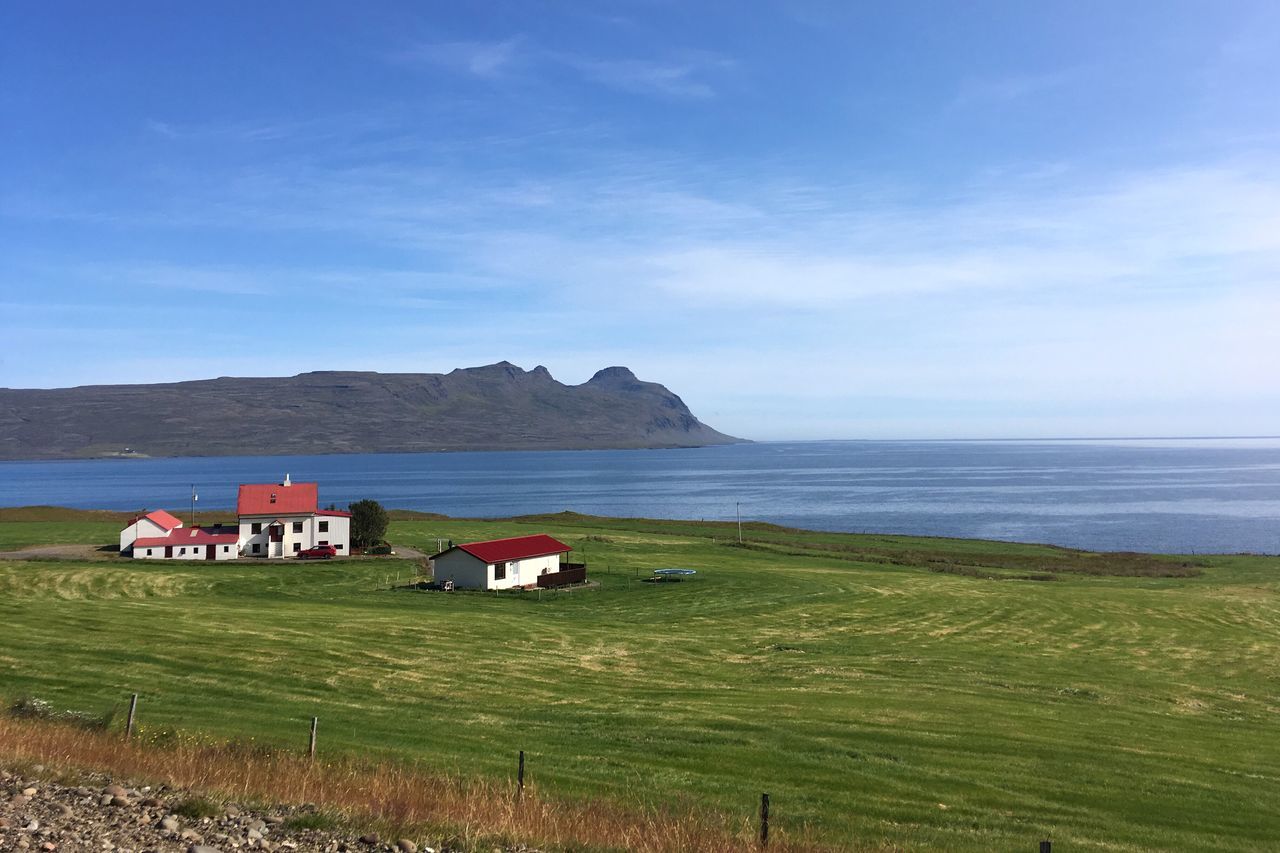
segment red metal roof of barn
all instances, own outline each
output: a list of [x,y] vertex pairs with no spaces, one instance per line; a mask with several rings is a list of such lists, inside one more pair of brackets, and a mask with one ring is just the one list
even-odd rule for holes
[[171,514],[163,510],[156,510],[130,519],[126,527],[133,525],[143,519],[146,519],[151,521],[167,531],[181,526],[183,522],[179,519]]
[[314,483],[294,483],[290,485],[272,484],[243,484],[239,486],[237,513],[241,516],[264,515],[292,515],[316,513],[318,502],[318,484]]
[[158,547],[180,545],[235,544],[239,541],[237,532],[211,532],[207,529],[201,528],[181,528],[172,530],[166,537],[149,537],[136,539],[133,547]]
[[548,535],[541,534],[457,545],[458,548],[487,563],[503,562],[569,552],[572,548]]

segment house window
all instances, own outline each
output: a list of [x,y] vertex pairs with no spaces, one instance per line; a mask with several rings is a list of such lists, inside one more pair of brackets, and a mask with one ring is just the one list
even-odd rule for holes
[[494,565],[494,580],[503,580],[506,576],[507,563],[498,563]]
[[151,548],[147,548],[149,549],[146,549],[146,556],[149,556],[148,557],[153,555],[153,551]]
[[223,549],[223,553],[228,553],[229,551],[229,547],[228,545],[224,545],[222,551]]
[[327,533],[329,530],[329,521],[318,521],[318,532],[323,533]]
[[300,552],[301,548],[301,543],[297,542],[293,542],[293,552],[296,553]]
[[185,555],[186,551],[186,547],[182,547],[179,551],[179,555]]
[[252,553],[257,554],[261,552],[261,543],[254,543],[252,546]]
[[251,526],[251,534],[260,534],[262,530],[262,523],[253,523]]
[[292,523],[292,533],[303,533],[303,522],[296,521]]
[[321,546],[325,546],[329,545],[329,544],[328,540],[320,540],[318,544]]
[[336,551],[337,550],[342,550],[344,546],[342,543],[339,543],[334,546]]

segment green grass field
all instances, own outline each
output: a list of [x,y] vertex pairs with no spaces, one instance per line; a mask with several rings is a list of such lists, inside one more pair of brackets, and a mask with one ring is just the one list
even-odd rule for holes
[[[319,715],[321,749],[401,756],[469,775],[509,775],[519,749],[528,752],[530,778],[545,791],[751,814],[761,791],[770,791],[777,828],[809,826],[832,843],[884,842],[914,849],[1032,850],[1041,838],[1054,838],[1058,849],[1258,850],[1280,840],[1280,559],[1255,557],[1165,558],[1086,555],[1035,546],[887,536],[808,533],[748,525],[746,547],[736,547],[728,525],[565,517],[495,522],[426,519],[394,521],[390,539],[431,552],[438,536],[460,541],[547,531],[585,553],[598,588],[569,593],[451,594],[388,588],[408,581],[415,564],[391,559],[318,563],[0,562],[0,694],[37,696],[69,710],[104,711],[139,691],[143,723],[302,746],[310,716]],[[59,542],[112,542],[118,525],[109,520],[35,520],[0,521],[0,548]],[[642,584],[650,569],[670,566],[697,568],[697,578],[678,584]]]

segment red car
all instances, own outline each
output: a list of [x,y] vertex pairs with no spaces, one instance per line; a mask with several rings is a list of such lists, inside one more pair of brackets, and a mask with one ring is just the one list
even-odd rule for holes
[[329,559],[337,555],[337,551],[335,547],[330,545],[320,545],[300,551],[297,555],[298,559]]

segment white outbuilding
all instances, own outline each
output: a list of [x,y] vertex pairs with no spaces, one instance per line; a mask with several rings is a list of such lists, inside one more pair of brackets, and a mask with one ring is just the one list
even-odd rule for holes
[[167,536],[170,532],[183,526],[183,522],[173,515],[163,510],[156,510],[132,518],[121,531],[119,539],[121,553],[126,553],[133,547],[136,540],[140,538],[153,538]]
[[532,535],[456,545],[433,556],[435,581],[442,583],[451,582],[458,588],[493,590],[547,585],[551,576],[561,574],[560,556],[571,551],[570,547],[548,535]]
[[213,527],[176,528],[159,537],[139,537],[133,544],[133,558],[140,559],[211,560],[216,561],[237,559],[239,553],[238,534],[235,528],[219,526]]

